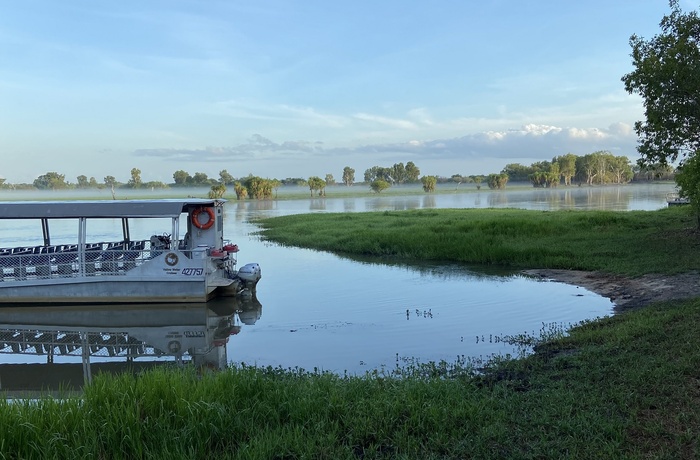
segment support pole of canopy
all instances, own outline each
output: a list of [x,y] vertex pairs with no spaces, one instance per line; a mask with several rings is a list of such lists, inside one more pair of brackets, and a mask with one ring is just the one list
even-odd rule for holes
[[49,246],[50,244],[50,235],[49,228],[48,219],[44,218],[41,219],[42,226],[43,238],[44,242],[44,246]]
[[123,240],[127,243],[131,242],[130,241],[130,235],[128,219],[127,217],[123,217],[122,220]]
[[85,255],[86,235],[86,218],[82,217],[79,218],[78,241],[78,254],[79,276],[85,276]]

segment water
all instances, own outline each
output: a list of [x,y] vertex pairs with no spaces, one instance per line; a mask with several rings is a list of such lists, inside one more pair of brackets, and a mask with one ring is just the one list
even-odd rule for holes
[[[478,267],[427,264],[407,266],[355,261],[316,251],[283,247],[260,240],[256,235],[257,227],[249,222],[253,218],[312,212],[352,212],[430,208],[464,208],[507,207],[544,210],[575,209],[652,210],[666,206],[665,195],[674,189],[673,184],[613,187],[579,187],[549,190],[524,189],[500,191],[456,189],[450,193],[432,195],[416,194],[414,188],[407,188],[405,197],[398,194],[345,198],[321,198],[259,202],[228,202],[225,209],[225,236],[240,246],[239,263],[259,262],[264,275],[259,284],[255,308],[241,308],[226,317],[237,329],[219,349],[219,360],[267,366],[297,367],[354,373],[375,369],[390,369],[407,359],[454,362],[458,357],[484,357],[515,352],[514,348],[495,339],[500,336],[526,333],[537,335],[541,329],[612,314],[613,303],[581,287],[530,279],[516,273],[500,272],[485,273]],[[24,222],[3,223],[3,246],[28,242],[30,233]],[[46,356],[0,354],[0,363],[46,362]],[[168,223],[159,229],[151,222],[131,229],[133,239],[170,229]],[[65,222],[51,227],[52,235],[61,238],[74,234],[78,223]],[[117,221],[113,231],[107,222],[87,230],[105,240],[113,232],[118,239],[120,229]],[[167,360],[167,356],[148,359]],[[40,239],[40,228],[34,234]]]

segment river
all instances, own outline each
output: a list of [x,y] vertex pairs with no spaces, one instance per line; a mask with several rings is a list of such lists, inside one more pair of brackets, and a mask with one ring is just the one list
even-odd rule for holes
[[[441,193],[426,195],[408,187],[404,196],[398,191],[385,195],[370,195],[348,198],[334,198],[330,188],[326,198],[284,199],[265,201],[229,201],[225,208],[225,236],[240,246],[239,263],[259,262],[263,273],[254,302],[217,315],[201,313],[204,322],[213,324],[225,318],[230,332],[217,359],[222,362],[360,374],[372,370],[387,370],[413,362],[443,361],[451,362],[472,357],[487,358],[495,354],[514,354],[518,349],[498,339],[504,336],[523,334],[534,335],[567,327],[583,320],[612,315],[612,301],[580,287],[528,278],[517,273],[456,265],[432,264],[391,265],[370,261],[355,261],[316,251],[285,247],[263,241],[256,234],[258,228],[250,221],[257,218],[290,214],[324,212],[352,212],[433,208],[468,208],[507,207],[543,210],[576,209],[655,210],[666,206],[666,194],[674,190],[673,184],[630,185],[617,187],[576,187],[544,190],[523,188],[501,191],[477,190],[471,185],[445,186]],[[46,354],[36,352],[12,353],[9,345],[0,351],[0,363],[46,363]],[[19,225],[4,229],[5,245],[28,241],[28,229]],[[50,358],[55,363],[81,362],[75,354]],[[152,353],[136,360],[167,361],[169,356]],[[106,351],[103,356],[94,356],[92,362],[111,361]],[[136,228],[131,232],[160,233],[154,228]],[[168,328],[167,322],[149,327]],[[103,334],[101,340],[111,340],[112,336]]]

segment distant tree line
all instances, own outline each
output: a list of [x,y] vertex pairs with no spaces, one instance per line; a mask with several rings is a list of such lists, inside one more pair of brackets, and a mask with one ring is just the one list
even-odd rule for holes
[[[627,157],[614,155],[608,151],[599,151],[581,156],[570,153],[554,158],[550,161],[539,161],[528,166],[517,163],[507,164],[500,172],[486,175],[469,175],[455,174],[449,177],[431,176],[420,176],[421,172],[414,162],[396,163],[390,167],[374,166],[364,171],[364,183],[374,192],[379,193],[394,185],[421,182],[426,193],[434,191],[437,184],[444,183],[464,184],[474,183],[478,190],[484,182],[492,189],[504,189],[508,182],[529,182],[535,187],[556,187],[560,185],[569,186],[573,183],[593,185],[604,184],[620,184],[632,181],[673,180],[676,172],[672,166],[660,163],[642,166],[631,164]],[[160,181],[142,181],[140,168],[131,168],[129,180],[122,182],[109,174],[100,182],[94,177],[79,175],[74,183],[67,181],[65,175],[57,172],[48,172],[39,176],[30,184],[10,184],[0,177],[0,188],[52,190],[79,189],[111,189],[113,193],[119,189],[161,189],[173,187],[210,187],[210,197],[222,197],[231,186],[238,199],[252,198],[265,199],[274,197],[281,186],[309,187],[310,195],[325,196],[327,186],[339,185],[354,186],[356,170],[348,166],[343,168],[341,182],[337,182],[330,172],[323,178],[314,175],[308,178],[290,177],[283,179],[267,179],[252,175],[236,178],[225,169],[221,170],[218,178],[211,178],[204,172],[190,173],[184,170],[178,170],[173,173],[173,182],[167,184]]]

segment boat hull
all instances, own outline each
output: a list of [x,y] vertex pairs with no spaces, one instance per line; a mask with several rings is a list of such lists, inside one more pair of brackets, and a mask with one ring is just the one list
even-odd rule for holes
[[216,295],[216,288],[207,288],[203,280],[169,279],[135,280],[124,278],[107,279],[107,277],[100,277],[96,279],[74,279],[63,282],[59,280],[33,283],[4,281],[0,290],[0,303],[5,304],[110,303],[144,303],[148,302],[171,303],[192,303],[205,302]]

